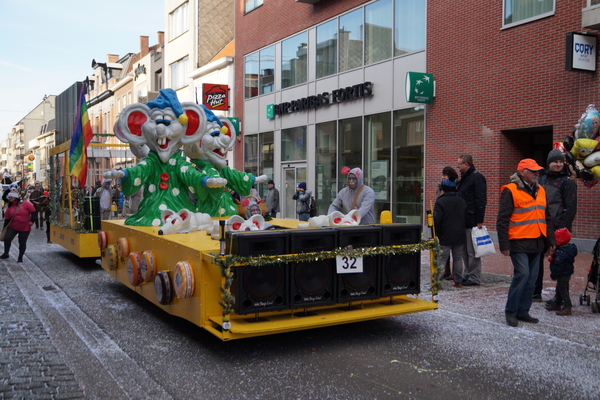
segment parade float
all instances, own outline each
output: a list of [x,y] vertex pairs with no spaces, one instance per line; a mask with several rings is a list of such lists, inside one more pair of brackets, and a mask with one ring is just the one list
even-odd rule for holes
[[[140,189],[145,193],[136,213],[123,220],[105,220],[97,237],[103,268],[116,279],[168,313],[185,319],[203,328],[223,341],[375,319],[437,309],[436,296],[439,285],[435,264],[436,241],[421,241],[421,225],[391,223],[391,215],[386,211],[378,225],[360,225],[359,213],[320,216],[302,225],[299,221],[275,218],[266,221],[263,215],[240,216],[227,188],[248,196],[253,183],[266,181],[267,177],[240,172],[226,166],[225,157],[235,141],[234,127],[226,119],[195,103],[180,103],[172,89],[162,89],[158,98],[147,104],[133,104],[125,107],[114,127],[115,135],[145,157],[135,166],[106,172],[105,179],[119,179],[125,196]],[[421,287],[421,253],[424,249],[430,251],[431,301],[419,298]]]

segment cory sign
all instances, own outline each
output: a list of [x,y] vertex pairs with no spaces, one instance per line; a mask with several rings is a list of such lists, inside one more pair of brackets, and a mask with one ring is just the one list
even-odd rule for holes
[[229,109],[228,100],[229,94],[228,85],[210,84],[205,83],[202,90],[203,94],[203,100],[202,104],[211,110],[222,110],[226,111]]
[[566,57],[566,71],[575,70],[589,71],[596,72],[597,45],[597,37],[594,35],[571,32],[567,34]]

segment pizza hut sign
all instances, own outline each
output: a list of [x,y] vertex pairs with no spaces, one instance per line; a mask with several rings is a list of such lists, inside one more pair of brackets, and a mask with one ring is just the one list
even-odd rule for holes
[[208,84],[204,83],[202,88],[203,96],[203,100],[202,104],[211,110],[222,110],[227,111],[229,108],[228,102],[229,92],[228,85],[212,84]]

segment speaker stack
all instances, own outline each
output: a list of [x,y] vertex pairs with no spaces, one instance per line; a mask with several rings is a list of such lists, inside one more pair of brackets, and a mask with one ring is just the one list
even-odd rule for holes
[[91,196],[86,196],[84,203],[84,226],[86,230],[93,231],[99,231],[101,228],[101,219],[100,202],[100,198]]
[[[336,304],[336,280],[335,259],[321,259],[316,261],[306,262],[290,262],[290,279],[289,302],[291,308],[300,308],[321,305]],[[337,230],[324,228],[317,229],[295,230],[290,238],[290,253],[295,254],[314,252],[330,251],[336,248],[337,238]]]
[[[380,297],[379,291],[380,261],[380,256],[363,257],[363,273],[350,273],[337,275],[337,284],[338,302],[349,302],[362,300],[375,299]],[[378,246],[381,240],[381,228],[378,226],[352,226],[339,228],[338,233],[338,241],[339,247],[345,248],[350,245],[354,248],[365,247],[374,247]]]
[[[418,294],[420,291],[420,252],[414,253],[402,254],[387,256],[382,256],[381,263],[381,273],[380,288],[382,297],[407,294]],[[380,225],[382,232],[381,246],[416,244],[420,242],[421,232],[421,226],[413,224],[385,224]]]
[[[271,311],[277,311],[289,308],[287,292],[288,277],[286,263],[280,264],[271,264],[260,266],[254,266],[244,265],[231,268],[234,274],[231,290],[234,299],[234,309],[237,314],[242,315]],[[264,256],[288,254],[288,232],[280,230],[275,231],[227,232],[227,239],[226,252],[243,256]]]

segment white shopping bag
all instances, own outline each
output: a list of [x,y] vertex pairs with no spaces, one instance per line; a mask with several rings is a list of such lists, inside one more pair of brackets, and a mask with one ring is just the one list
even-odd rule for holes
[[479,228],[475,226],[472,229],[472,238],[475,255],[478,258],[490,255],[495,254],[495,250],[494,245],[489,235],[486,227]]

